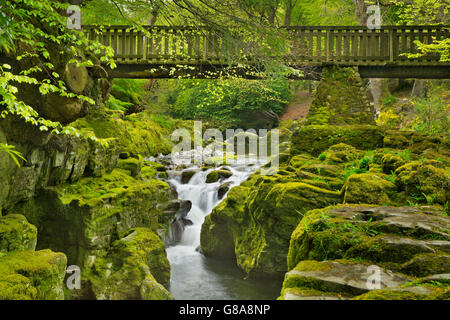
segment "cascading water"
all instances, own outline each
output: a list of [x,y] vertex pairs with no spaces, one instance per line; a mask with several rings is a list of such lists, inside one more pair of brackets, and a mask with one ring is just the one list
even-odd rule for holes
[[168,258],[171,264],[172,273],[170,291],[176,299],[202,300],[215,299],[219,300],[238,299],[274,299],[279,295],[280,283],[271,281],[244,280],[245,275],[231,262],[227,263],[207,258],[199,252],[201,227],[205,218],[220,201],[218,195],[218,189],[224,183],[230,183],[230,187],[238,185],[244,181],[263,163],[255,161],[252,166],[247,163],[237,164],[233,166],[227,166],[233,174],[230,178],[213,183],[206,183],[206,177],[213,169],[195,173],[187,184],[182,184],[180,175],[175,172],[169,172],[170,182],[177,190],[179,199],[192,201],[192,207],[186,218],[192,221],[192,225],[186,226],[179,244],[167,248]]

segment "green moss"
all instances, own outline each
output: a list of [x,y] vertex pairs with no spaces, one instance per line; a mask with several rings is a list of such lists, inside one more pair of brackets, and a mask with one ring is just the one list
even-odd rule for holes
[[332,126],[328,125],[311,125],[301,127],[296,130],[293,135],[292,140],[291,155],[296,155],[304,153],[310,154],[316,157],[329,148],[334,145],[342,143],[349,145],[361,150],[372,150],[383,146],[383,131],[380,127],[367,125]]
[[400,271],[406,274],[413,275],[413,276],[422,277],[434,274],[441,274],[450,273],[450,256],[445,254],[422,254],[414,256],[410,261],[405,263],[401,266]]
[[131,158],[127,158],[129,159],[120,159],[117,164],[117,168],[129,171],[132,177],[136,177],[140,174],[142,166],[142,161],[139,159]]
[[396,290],[383,289],[379,290],[374,290],[364,294],[358,296],[353,299],[355,300],[424,300],[429,298],[425,295],[423,295],[408,291]]
[[128,230],[123,238],[114,242],[111,248],[105,256],[96,257],[94,264],[85,273],[84,277],[85,281],[89,282],[91,289],[97,298],[117,300],[130,299],[155,299],[164,300],[172,298],[170,294],[161,284],[168,284],[170,280],[170,265],[166,255],[164,244],[159,237],[148,228],[136,228]]
[[394,195],[396,191],[396,186],[391,182],[385,179],[383,174],[366,173],[362,174],[355,174],[350,176],[345,183],[342,191],[344,195],[344,203],[356,203],[377,204],[381,205],[385,204],[389,204],[392,202],[390,196]]
[[396,184],[400,190],[404,190],[408,196],[415,198],[417,200],[421,200],[430,204],[437,203],[444,204],[450,201],[450,177],[448,169],[444,169],[442,164],[440,162],[431,160],[426,160],[424,161],[414,161],[406,164],[398,168],[395,172],[395,180]]
[[322,77],[307,117],[307,125],[319,125],[330,124],[332,125],[375,124],[375,114],[373,106],[371,106],[365,94],[360,76],[354,68],[327,67],[323,69]]
[[136,155],[140,154],[144,156],[149,156],[156,155],[160,153],[167,154],[171,152],[172,144],[170,140],[170,134],[179,127],[191,129],[187,122],[173,120],[168,126],[162,127],[153,120],[153,116],[148,112],[143,112],[123,117],[121,113],[105,110],[98,110],[100,111],[91,113],[86,117],[78,120],[72,125],[83,132],[87,132],[94,133],[97,138],[117,138],[120,151]]
[[330,148],[322,154],[326,157],[322,159],[329,163],[344,163],[352,161],[358,159],[362,156],[364,152],[356,149],[355,147],[348,145],[344,143],[340,143],[330,147]]
[[3,217],[0,217],[0,252],[16,251],[29,250],[34,250],[36,246],[37,240],[37,231],[36,227],[28,223],[27,219],[23,216],[18,214],[9,214]]
[[216,170],[211,172],[207,175],[206,182],[207,183],[214,183],[218,181],[219,179],[224,178],[228,178],[232,176],[232,172],[227,170]]
[[40,251],[23,251],[10,253],[0,258],[0,299],[4,300],[23,299],[27,300],[32,299],[39,299],[46,300],[63,299],[63,292],[62,288],[65,275],[66,265],[67,260],[64,254],[60,253],[55,253],[49,250],[42,250]]

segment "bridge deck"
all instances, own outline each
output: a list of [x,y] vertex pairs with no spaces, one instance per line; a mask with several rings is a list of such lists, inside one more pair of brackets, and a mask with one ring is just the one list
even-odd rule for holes
[[[449,26],[424,26],[384,27],[378,30],[372,30],[365,27],[347,27],[303,26],[283,28],[279,32],[285,32],[290,42],[289,48],[283,57],[285,63],[294,67],[302,67],[306,66],[319,68],[326,65],[355,66],[369,70],[378,70],[378,74],[386,76],[381,67],[387,67],[399,74],[403,74],[401,67],[408,67],[404,70],[415,70],[412,76],[434,77],[445,78],[450,71],[450,63],[439,61],[439,54],[430,54],[412,59],[403,54],[419,52],[415,40],[429,44],[436,39],[445,39],[450,37]],[[160,66],[175,66],[182,65],[200,68],[222,67],[239,63],[250,65],[257,65],[258,58],[253,53],[258,51],[258,43],[244,42],[235,37],[223,36],[217,31],[206,28],[158,26],[154,27],[144,27],[145,32],[126,26],[84,26],[83,29],[88,37],[111,47],[115,50],[115,58],[119,68],[113,73],[113,77],[120,77],[121,72],[126,77],[149,77],[148,69]],[[242,58],[242,53],[246,54],[247,58]],[[428,65],[431,69],[427,70]]]
[[[418,53],[414,40],[418,40],[423,43],[432,43],[433,39],[444,39],[449,37],[450,33],[448,27],[428,26],[384,27],[378,30],[373,30],[363,27],[318,27],[307,26],[285,28],[291,42],[291,47],[285,56],[294,63],[351,65],[357,66],[366,65],[433,65],[440,64],[438,55],[428,55],[413,59],[401,55],[405,53]],[[128,26],[113,26],[103,27],[85,26],[84,30],[90,39],[95,39],[106,45],[110,46],[116,51],[116,58],[119,63],[142,63],[155,64],[159,62],[167,62],[192,65],[205,63],[222,65],[228,63],[230,59],[237,56],[238,50],[246,50],[244,46],[250,51],[249,44],[235,39],[226,39],[222,37],[215,31],[205,28],[179,27],[145,27],[146,33],[132,29]]]

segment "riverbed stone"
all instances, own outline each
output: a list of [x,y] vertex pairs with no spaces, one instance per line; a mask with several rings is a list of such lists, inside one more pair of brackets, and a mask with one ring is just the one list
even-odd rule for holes
[[189,183],[190,179],[199,171],[197,170],[186,170],[182,172],[181,177],[181,181],[184,185],[185,184]]
[[225,179],[230,177],[233,175],[231,171],[227,170],[215,170],[213,171],[212,171],[208,174],[206,179],[206,183],[214,183],[220,180],[221,179]]

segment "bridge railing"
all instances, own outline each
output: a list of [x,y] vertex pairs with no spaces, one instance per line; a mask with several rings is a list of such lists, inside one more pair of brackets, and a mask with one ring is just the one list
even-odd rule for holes
[[[437,54],[429,54],[412,59],[402,55],[409,53],[418,53],[418,49],[414,41],[430,44],[436,39],[440,40],[450,37],[449,27],[437,26],[404,26],[384,27],[378,30],[373,30],[363,27],[328,27],[302,26],[283,28],[287,31],[290,42],[290,48],[285,56],[286,62],[293,65],[310,64],[333,64],[354,66],[369,65],[433,65],[442,64]],[[88,37],[111,47],[115,50],[115,57],[119,63],[180,64],[198,64],[207,63],[224,65],[247,50],[249,55],[253,55],[248,44],[236,38],[232,39],[208,28],[157,26],[159,27],[143,27],[147,32],[136,30],[128,26],[110,26],[104,27],[84,26],[84,31]]]

